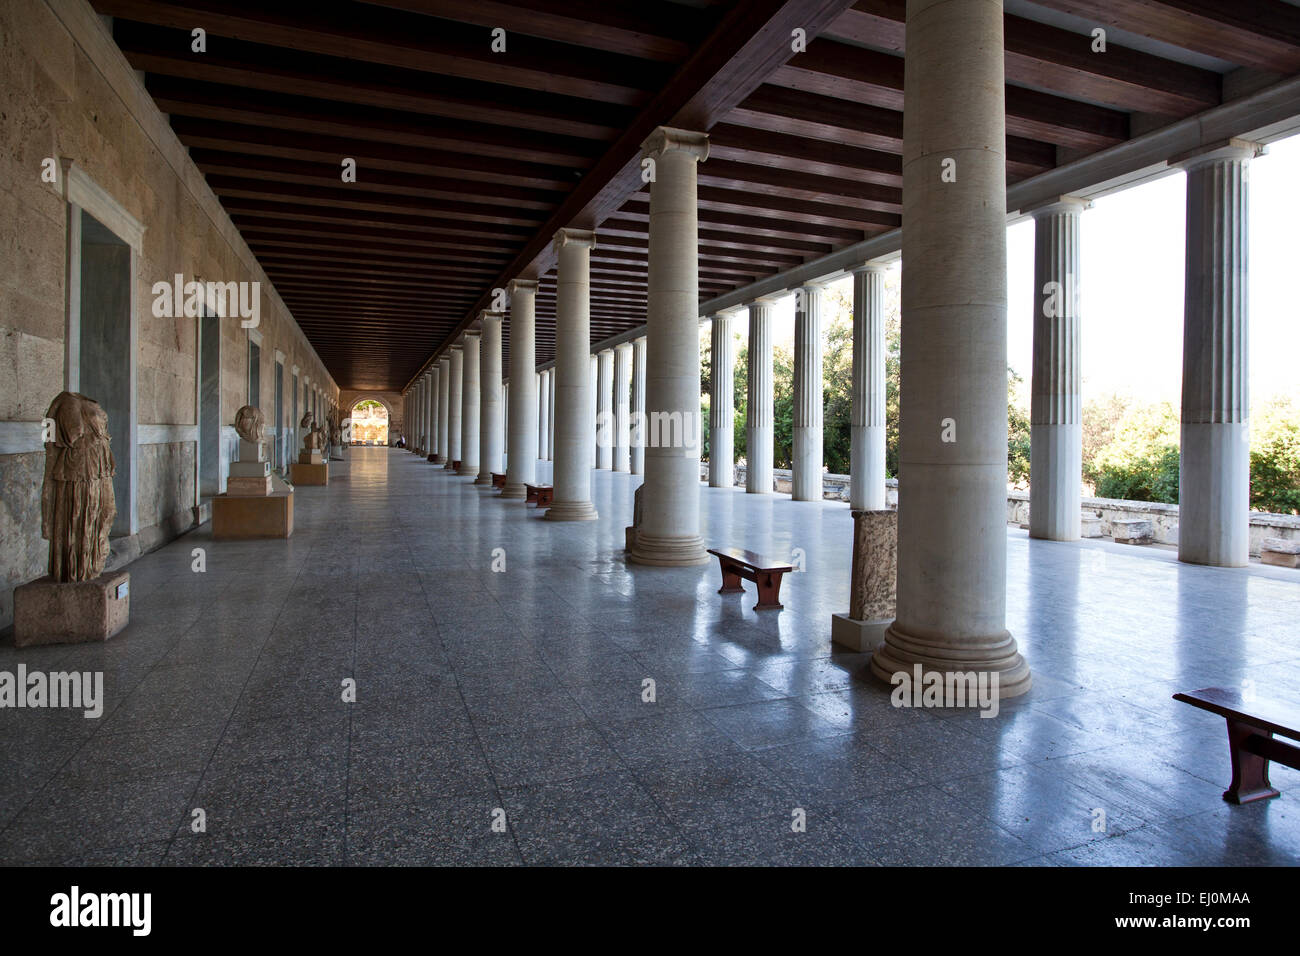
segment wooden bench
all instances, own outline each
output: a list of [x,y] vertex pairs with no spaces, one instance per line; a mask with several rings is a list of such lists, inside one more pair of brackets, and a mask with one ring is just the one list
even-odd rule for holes
[[1279,796],[1279,792],[1271,786],[1268,773],[1270,760],[1300,770],[1300,747],[1274,738],[1275,733],[1300,742],[1300,710],[1289,704],[1276,701],[1245,701],[1237,690],[1212,687],[1173,695],[1174,699],[1224,717],[1227,722],[1232,774],[1230,787],[1223,795],[1223,799],[1236,805]]
[[507,475],[503,473],[491,473],[491,487],[495,489],[502,489],[505,487]]
[[782,574],[794,571],[793,565],[773,561],[763,555],[737,548],[721,549],[709,549],[708,553],[719,558],[722,580],[722,586],[717,593],[744,593],[742,578],[756,583],[758,587],[758,601],[754,610],[779,610],[784,608],[779,599]]
[[526,496],[526,504],[535,502],[539,508],[548,506],[552,503],[553,497],[553,486],[525,484]]

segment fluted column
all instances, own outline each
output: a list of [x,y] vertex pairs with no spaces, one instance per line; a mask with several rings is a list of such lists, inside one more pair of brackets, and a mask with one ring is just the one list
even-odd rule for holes
[[555,456],[557,377],[554,364],[547,374],[548,382],[547,394],[548,410],[547,420],[548,434],[546,444],[546,459],[554,462]]
[[908,0],[904,89],[902,333],[900,487],[896,618],[872,659],[871,670],[887,683],[897,672],[956,673],[997,674],[999,696],[1012,697],[1030,689],[1030,673],[1006,627],[1007,332],[1005,192],[1006,160],[1003,5],[995,0]]
[[1179,515],[1179,559],[1184,562],[1227,567],[1247,566],[1249,558],[1250,474],[1248,364],[1248,160],[1263,151],[1255,144],[1235,139],[1219,149],[1179,159],[1186,171],[1186,233]]
[[709,560],[700,531],[700,396],[697,166],[708,156],[708,137],[703,133],[660,127],[643,144],[644,157],[653,160],[655,175],[650,186],[646,345],[646,407],[648,416],[640,520],[627,557],[637,564],[678,566],[700,564]]
[[444,464],[448,461],[449,447],[449,419],[450,369],[450,358],[445,355],[438,361],[439,373],[438,444],[436,461]]
[[630,433],[629,437],[631,474],[644,475],[644,454],[646,429],[645,412],[645,378],[646,340],[644,336],[632,340],[633,354],[632,385],[630,399]]
[[422,378],[417,381],[414,390],[414,431],[412,452],[416,454],[423,454],[424,442],[424,404],[425,382]]
[[773,490],[774,432],[774,395],[772,323],[772,299],[764,298],[749,304],[749,329],[747,383],[747,472],[746,489],[748,493],[770,494]]
[[614,368],[613,381],[614,393],[612,405],[614,431],[613,470],[626,473],[630,471],[630,451],[629,447],[630,405],[629,395],[632,357],[632,347],[630,343],[617,345],[614,351]]
[[491,488],[493,473],[503,473],[502,364],[502,314],[485,311],[481,313],[480,380],[480,465],[475,484]]
[[502,498],[521,499],[526,497],[526,484],[535,484],[538,454],[539,426],[537,383],[538,377],[535,372],[535,302],[538,285],[536,280],[514,279],[507,285],[510,298],[510,341],[509,440],[506,483],[502,491]]
[[711,358],[709,483],[711,487],[730,488],[734,486],[734,362],[733,313],[721,312],[711,317]]
[[436,363],[430,368],[429,377],[428,427],[429,441],[426,457],[427,461],[434,462],[440,460],[437,452],[439,433],[438,427],[439,423],[438,413],[439,403],[439,367]]
[[822,473],[824,456],[823,419],[824,394],[823,377],[823,344],[821,314],[822,287],[814,284],[804,284],[796,295],[793,385],[792,499],[803,501],[820,501],[823,497]]
[[886,509],[886,349],[884,299],[884,281],[887,268],[883,263],[867,263],[853,271],[854,291],[851,427],[850,506],[852,510],[881,511]]
[[454,463],[462,460],[463,415],[464,407],[464,336],[451,347],[450,364],[451,372],[449,390],[449,451],[445,467],[451,471]]
[[594,520],[599,516],[591,501],[591,460],[594,446],[590,343],[590,250],[595,244],[594,232],[562,228],[555,237],[557,248],[556,378],[553,501],[544,518],[551,520]]
[[480,382],[481,342],[481,333],[476,330],[466,332],[464,337],[463,358],[461,437],[461,465],[456,474],[477,479],[479,471],[481,432],[481,386]]
[[613,415],[613,378],[614,354],[612,349],[607,349],[597,353],[597,401],[596,405],[597,467],[610,471],[613,467],[614,426]]
[[1079,296],[1081,264],[1080,245],[1081,214],[1087,202],[1069,196],[1033,211],[1035,226],[1035,303],[1031,387],[1031,458],[1029,536],[1066,542],[1080,539],[1082,447]]
[[537,440],[539,460],[546,460],[549,456],[549,451],[547,447],[549,436],[549,371],[543,371],[537,374],[538,418],[537,416],[538,433]]
[[600,468],[599,401],[600,389],[599,360],[597,355],[591,354],[589,359],[590,365],[590,380],[592,417],[590,422],[592,461],[592,468]]

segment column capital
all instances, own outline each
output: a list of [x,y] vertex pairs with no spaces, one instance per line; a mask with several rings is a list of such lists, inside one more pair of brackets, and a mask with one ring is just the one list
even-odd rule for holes
[[557,231],[554,238],[557,251],[567,245],[572,245],[589,248],[594,248],[596,244],[596,237],[594,231],[566,227]]
[[1262,144],[1238,138],[1230,138],[1201,145],[1194,149],[1171,157],[1167,162],[1169,166],[1188,170],[1207,163],[1219,161],[1246,161],[1264,154],[1266,147]]
[[517,294],[536,294],[539,287],[539,282],[535,279],[518,278],[510,280],[507,284],[507,292],[512,298]]
[[616,353],[621,352],[631,351],[633,347],[632,342],[624,342],[613,347],[613,349]]
[[1052,215],[1079,213],[1092,207],[1092,201],[1081,197],[1069,195],[1064,195],[1020,208],[1020,213],[1031,215],[1035,220]]
[[789,290],[782,292],[759,296],[747,303],[746,308],[751,308],[757,305],[770,306],[794,293]]
[[463,349],[463,342],[458,341],[449,346],[449,351],[454,351]]
[[502,321],[505,313],[488,310],[482,310],[480,313],[480,321],[484,323],[496,321]]
[[875,261],[868,261],[854,267],[849,271],[853,274],[864,273],[883,273],[889,271],[889,263],[877,260]]
[[642,144],[643,157],[651,157],[671,151],[681,151],[690,153],[700,162],[706,161],[709,153],[709,138],[707,134],[663,126],[659,126],[653,131]]

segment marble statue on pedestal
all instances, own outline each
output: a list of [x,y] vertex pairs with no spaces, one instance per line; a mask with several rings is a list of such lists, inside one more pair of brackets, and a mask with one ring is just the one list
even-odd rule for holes
[[42,496],[42,536],[49,541],[48,573],[57,582],[87,581],[100,575],[109,556],[109,533],[116,514],[113,484],[115,463],[110,447],[107,414],[95,400],[81,394],[64,391],[53,400],[46,414],[47,423],[53,423],[53,440],[45,443],[46,457]]

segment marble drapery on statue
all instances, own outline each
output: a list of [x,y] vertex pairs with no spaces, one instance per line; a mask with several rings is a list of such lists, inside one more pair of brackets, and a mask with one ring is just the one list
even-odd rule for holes
[[53,425],[53,441],[47,441],[44,479],[42,490],[42,536],[49,541],[48,573],[57,582],[87,581],[100,575],[109,556],[109,533],[116,515],[113,484],[115,463],[110,447],[107,414],[95,400],[81,394],[64,391],[53,400],[45,416]]

